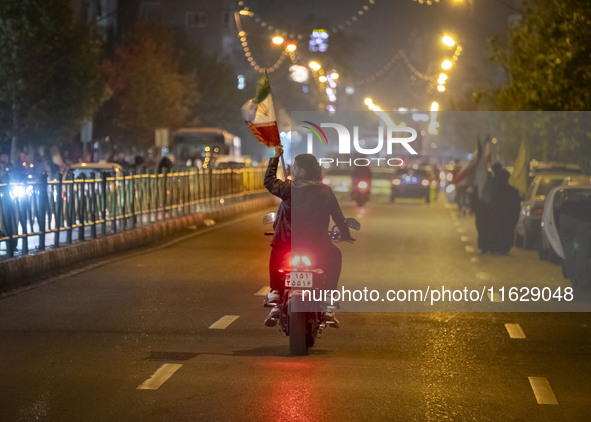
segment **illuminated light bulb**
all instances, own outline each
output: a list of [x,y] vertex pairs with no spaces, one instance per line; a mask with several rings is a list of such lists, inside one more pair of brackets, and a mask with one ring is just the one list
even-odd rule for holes
[[431,111],[438,111],[439,107],[439,105],[436,101],[432,102],[431,107]]
[[444,70],[448,70],[452,67],[452,63],[451,61],[446,59],[442,62],[441,66]]
[[336,72],[332,72],[331,74],[331,78],[335,80],[339,78],[339,74]]
[[279,45],[283,44],[284,40],[284,38],[280,36],[274,36],[272,39],[273,44],[278,45]]
[[439,76],[439,79],[444,80],[444,81],[447,80],[448,77],[447,76],[445,73],[441,73]]
[[368,98],[365,98],[364,103],[369,106],[372,104],[373,104],[373,102],[371,98],[370,97],[366,97]]
[[288,52],[294,52],[297,48],[298,47],[294,44],[289,44],[286,48]]
[[437,88],[439,92],[444,92],[446,90],[445,86],[440,84]]
[[328,81],[327,80],[326,76],[323,75],[319,77],[319,81],[324,83],[324,82]]
[[441,40],[443,44],[449,47],[453,47],[456,44],[454,39],[447,35],[445,35]]
[[314,70],[316,71],[320,70],[321,66],[318,62],[312,61],[310,62],[309,63],[309,67]]

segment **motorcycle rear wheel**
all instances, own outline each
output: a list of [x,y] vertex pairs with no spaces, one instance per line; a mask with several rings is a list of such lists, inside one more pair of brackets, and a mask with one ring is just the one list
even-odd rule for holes
[[289,321],[289,342],[291,355],[298,356],[306,355],[308,351],[307,338],[307,314],[304,312],[292,312]]

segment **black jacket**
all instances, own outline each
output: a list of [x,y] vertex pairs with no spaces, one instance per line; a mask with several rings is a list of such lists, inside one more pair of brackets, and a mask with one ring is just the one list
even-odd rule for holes
[[337,200],[331,188],[318,182],[281,180],[276,177],[279,158],[270,158],[264,181],[264,186],[269,192],[282,199],[274,226],[274,233],[271,246],[290,246],[292,242],[297,245],[331,243],[328,231],[331,216],[345,240],[350,238],[349,230]]

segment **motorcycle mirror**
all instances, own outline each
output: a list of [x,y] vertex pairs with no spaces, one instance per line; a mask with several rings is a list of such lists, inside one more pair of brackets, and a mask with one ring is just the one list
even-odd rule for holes
[[271,212],[269,213],[263,217],[263,224],[270,224],[275,222],[276,220],[276,214],[275,212]]
[[345,222],[349,228],[356,230],[360,230],[360,224],[356,219],[352,218],[347,218],[346,217]]

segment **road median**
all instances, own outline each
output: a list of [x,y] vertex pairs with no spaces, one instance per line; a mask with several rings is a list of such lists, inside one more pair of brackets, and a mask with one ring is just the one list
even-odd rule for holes
[[89,260],[113,255],[145,246],[181,232],[193,226],[197,227],[205,226],[208,220],[223,221],[242,214],[276,205],[276,198],[266,194],[262,196],[222,206],[216,209],[158,222],[91,240],[83,241],[70,245],[52,248],[41,252],[8,259],[0,261],[0,292],[4,293],[26,286],[35,282],[42,276]]

